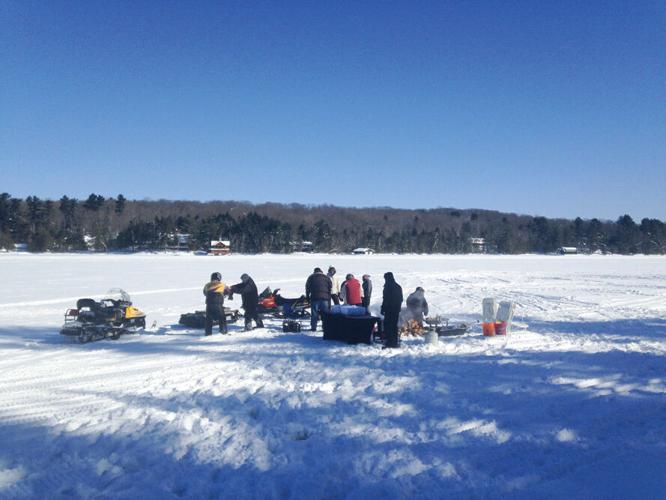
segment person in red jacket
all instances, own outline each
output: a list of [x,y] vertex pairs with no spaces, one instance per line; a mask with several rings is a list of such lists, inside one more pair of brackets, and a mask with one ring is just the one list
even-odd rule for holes
[[341,285],[341,297],[343,297],[345,304],[350,305],[361,306],[363,298],[363,290],[359,281],[351,274],[347,274],[345,282]]

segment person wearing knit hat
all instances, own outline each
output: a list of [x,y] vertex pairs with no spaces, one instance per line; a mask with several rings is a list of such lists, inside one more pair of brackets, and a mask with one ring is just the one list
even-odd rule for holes
[[244,309],[245,331],[252,330],[252,321],[254,320],[257,328],[263,328],[264,326],[262,319],[258,313],[258,291],[255,283],[251,277],[248,274],[244,273],[240,276],[241,282],[230,287],[229,292],[229,297],[231,301],[233,297],[233,293],[241,293],[242,307]]
[[395,280],[393,273],[388,272],[384,274],[385,283],[383,291],[383,300],[381,308],[381,312],[384,316],[384,330],[386,337],[386,342],[384,348],[399,348],[398,323],[400,311],[403,300],[402,288]]
[[328,312],[330,309],[331,291],[332,285],[330,278],[323,273],[321,269],[317,267],[311,275],[307,279],[305,287],[305,295],[311,306],[311,331],[316,331],[319,314],[322,311]]

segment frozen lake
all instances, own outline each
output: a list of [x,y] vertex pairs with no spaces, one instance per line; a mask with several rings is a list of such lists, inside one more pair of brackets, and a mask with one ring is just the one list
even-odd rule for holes
[[[638,256],[341,256],[321,255],[200,257],[191,255],[0,255],[0,497],[229,498],[367,498],[518,497],[635,498],[662,497],[666,488],[666,258]],[[432,312],[475,324],[469,334],[426,347],[420,338],[405,340],[401,350],[382,351],[379,346],[351,346],[321,340],[321,333],[282,334],[275,319],[263,329],[243,333],[241,322],[230,327],[232,335],[203,337],[201,331],[177,327],[179,314],[203,308],[202,287],[213,271],[220,271],[226,283],[236,283],[245,271],[262,287],[280,287],[286,296],[301,295],[306,277],[316,265],[325,269],[332,263],[340,275],[371,273],[374,284],[373,306],[379,306],[384,271],[393,271],[406,294],[423,285]],[[152,326],[143,334],[79,345],[57,335],[65,310],[82,297],[99,297],[110,287],[125,288]],[[516,326],[508,338],[484,338],[478,325],[483,297],[516,301]],[[228,305],[241,305],[239,296]]]

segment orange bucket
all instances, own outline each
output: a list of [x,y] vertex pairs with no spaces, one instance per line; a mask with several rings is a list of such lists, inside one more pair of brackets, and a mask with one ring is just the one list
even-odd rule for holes
[[504,321],[497,321],[495,324],[495,334],[498,335],[506,335],[507,331],[507,323]]
[[490,336],[494,336],[495,334],[495,323],[486,323],[485,321],[482,325],[483,331],[483,335],[488,337]]

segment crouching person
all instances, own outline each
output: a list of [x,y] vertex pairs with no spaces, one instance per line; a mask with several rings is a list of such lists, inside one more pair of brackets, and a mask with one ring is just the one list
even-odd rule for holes
[[221,280],[221,275],[218,271],[211,274],[211,281],[204,286],[203,292],[206,298],[206,313],[205,336],[212,335],[213,323],[216,319],[219,323],[219,329],[220,333],[227,334],[227,325],[224,310],[224,301],[225,285]]
[[425,298],[423,287],[417,287],[414,292],[409,295],[406,301],[406,305],[411,314],[412,318],[416,321],[421,328],[423,327],[424,317],[428,315],[429,311],[428,304]]
[[317,267],[314,271],[308,278],[306,282],[306,299],[310,301],[311,307],[311,331],[316,331],[318,319],[320,311],[329,311],[330,302],[331,300],[332,282],[329,276],[325,275],[321,269]]
[[263,322],[258,313],[258,291],[256,285],[253,280],[249,275],[244,273],[240,276],[241,282],[230,287],[230,292],[229,296],[231,300],[233,292],[241,294],[242,302],[242,308],[244,309],[245,327],[245,331],[252,330],[252,321],[254,320],[258,328],[264,328]]

